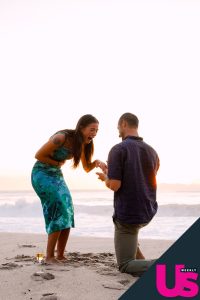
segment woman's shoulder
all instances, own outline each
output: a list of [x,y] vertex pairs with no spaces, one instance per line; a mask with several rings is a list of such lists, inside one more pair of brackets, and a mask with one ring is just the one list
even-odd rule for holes
[[55,144],[55,145],[60,146],[64,144],[66,140],[66,134],[63,132],[57,132],[51,136],[49,140]]

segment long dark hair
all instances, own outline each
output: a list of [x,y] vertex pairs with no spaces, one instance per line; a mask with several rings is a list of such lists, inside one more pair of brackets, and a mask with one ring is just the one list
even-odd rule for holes
[[[75,130],[69,129],[62,130],[59,132],[63,132],[66,134],[66,138],[72,143],[73,165],[73,168],[77,168],[80,162],[82,150],[82,147],[84,139],[81,130],[86,127],[92,123],[99,123],[99,122],[95,117],[90,114],[86,114],[81,117],[78,121]],[[87,163],[91,163],[92,158],[94,150],[94,144],[92,140],[89,144],[85,144],[84,149],[85,158]]]

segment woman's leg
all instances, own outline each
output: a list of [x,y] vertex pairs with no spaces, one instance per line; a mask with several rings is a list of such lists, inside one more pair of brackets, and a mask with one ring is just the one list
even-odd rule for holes
[[64,260],[66,259],[64,255],[65,248],[67,243],[70,231],[70,228],[69,228],[62,230],[58,239],[57,244],[57,257],[55,257],[59,260]]
[[57,231],[55,232],[54,232],[48,235],[47,249],[46,254],[46,262],[56,262],[55,255],[54,256],[56,244],[58,240],[61,233],[61,231]]

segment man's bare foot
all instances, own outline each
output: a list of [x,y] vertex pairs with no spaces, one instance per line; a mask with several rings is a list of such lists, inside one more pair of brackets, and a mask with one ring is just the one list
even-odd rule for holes
[[137,248],[136,259],[145,259],[145,258],[139,247]]

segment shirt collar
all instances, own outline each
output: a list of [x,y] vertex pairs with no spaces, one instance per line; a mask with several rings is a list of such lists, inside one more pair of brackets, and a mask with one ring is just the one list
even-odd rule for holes
[[127,136],[122,140],[129,139],[139,140],[142,141],[143,139],[144,138],[137,136]]

